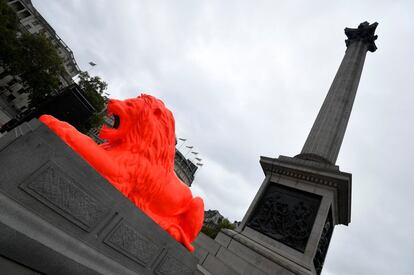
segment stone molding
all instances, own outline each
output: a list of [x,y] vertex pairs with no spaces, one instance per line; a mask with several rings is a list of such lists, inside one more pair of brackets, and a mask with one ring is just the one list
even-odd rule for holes
[[[351,188],[352,180],[352,175],[335,169],[323,169],[312,167],[310,163],[307,167],[302,164],[303,160],[298,160],[294,158],[289,158],[284,156],[277,159],[265,157],[261,157],[260,162],[263,169],[266,175],[279,175],[310,183],[326,188],[335,190],[337,197],[337,201],[338,217],[337,224],[341,224],[348,225],[350,221]],[[299,163],[295,164],[296,160]]]

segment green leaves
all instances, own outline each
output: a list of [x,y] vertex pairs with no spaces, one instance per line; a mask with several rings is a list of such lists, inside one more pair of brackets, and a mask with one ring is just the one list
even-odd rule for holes
[[101,80],[101,78],[97,76],[93,77],[89,76],[88,72],[82,72],[78,75],[79,77],[79,82],[78,84],[91,104],[98,110],[102,110],[105,106],[106,100],[104,96],[104,92],[107,88],[107,83]]
[[0,64],[8,70],[10,74],[20,76],[27,88],[26,90],[29,94],[29,103],[30,107],[37,105],[44,100],[59,88],[60,77],[64,71],[63,62],[51,41],[42,34],[20,33],[18,27],[18,20],[13,9],[8,6],[3,0],[0,0]]
[[79,76],[79,80],[78,84],[83,92],[86,98],[97,111],[98,112],[90,117],[88,121],[85,121],[84,126],[79,130],[85,133],[87,132],[92,128],[98,127],[103,124],[104,114],[102,112],[105,107],[106,102],[107,98],[104,96],[104,92],[107,88],[107,83],[101,80],[101,78],[97,76],[92,77],[86,72],[82,72],[77,76]]
[[4,0],[0,0],[0,38],[1,36],[0,43],[0,65],[11,61],[12,57],[13,50],[16,48],[17,40],[18,24],[18,20],[16,15],[13,9],[8,6]]
[[207,226],[203,226],[201,232],[202,232],[211,238],[214,239],[221,230],[222,229],[234,229],[235,227],[235,225],[231,223],[230,222],[227,218],[224,218],[219,225],[215,227]]
[[59,56],[53,44],[43,35],[36,35],[25,33],[19,38],[19,46],[16,50],[16,57],[10,65],[10,67],[15,74],[19,74],[20,76],[28,86],[29,97],[30,101],[29,105],[34,106],[43,101],[59,88],[60,77],[64,71],[62,60]]

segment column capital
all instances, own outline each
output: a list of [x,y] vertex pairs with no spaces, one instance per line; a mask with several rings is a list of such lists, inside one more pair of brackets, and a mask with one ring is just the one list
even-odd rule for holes
[[370,24],[369,23],[365,21],[358,26],[358,28],[345,28],[345,33],[348,38],[345,42],[347,47],[349,47],[352,43],[357,41],[361,41],[366,44],[368,46],[367,50],[371,52],[375,52],[377,48],[375,44],[375,40],[379,37],[375,34],[375,30],[378,24],[377,22]]

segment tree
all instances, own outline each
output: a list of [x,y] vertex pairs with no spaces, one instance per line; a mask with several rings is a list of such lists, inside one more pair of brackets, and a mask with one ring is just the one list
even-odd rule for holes
[[107,97],[103,94],[107,88],[107,83],[103,81],[100,77],[96,76],[92,77],[86,72],[81,72],[79,75],[79,80],[78,84],[83,92],[83,93],[86,98],[97,111],[82,125],[81,132],[87,133],[91,129],[102,125],[105,113],[104,115],[103,111],[106,105]]
[[36,105],[43,101],[52,94],[59,88],[60,76],[64,70],[63,63],[51,41],[42,34],[20,33],[18,26],[18,20],[15,11],[6,4],[4,0],[0,0],[0,65],[9,71],[10,74],[20,76],[24,83],[29,88],[25,91],[29,93],[29,106],[31,107]]
[[29,107],[35,106],[42,102],[60,88],[60,78],[64,71],[63,63],[54,46],[43,34],[34,34],[24,33],[18,40],[18,46],[15,50],[15,58],[9,65],[13,74],[16,74],[20,76],[28,86],[29,98]]
[[4,62],[9,62],[11,58],[13,50],[16,48],[17,40],[18,24],[18,20],[16,14],[13,9],[8,6],[4,0],[0,0],[0,38],[1,36],[0,43],[0,65],[3,65]]
[[219,225],[214,227],[208,226],[203,226],[201,231],[208,236],[213,239],[214,239],[221,230],[222,229],[234,229],[235,227],[235,225],[231,223],[230,222],[227,218],[225,218],[218,224]]

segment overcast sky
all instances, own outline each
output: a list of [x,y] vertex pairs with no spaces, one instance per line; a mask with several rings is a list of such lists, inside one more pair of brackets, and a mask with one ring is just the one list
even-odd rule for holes
[[337,163],[341,170],[353,174],[352,199],[352,220],[349,226],[336,226],[322,274],[412,274],[414,241],[413,170],[414,115],[412,109],[414,105],[413,84],[414,6],[411,1],[138,1],[33,0],[35,6],[71,49],[82,70],[89,70],[88,61],[99,64],[89,72],[102,77],[108,83],[111,96],[120,99],[134,97],[144,91],[162,99],[175,115],[177,136],[189,139],[185,145],[193,145],[205,164],[197,173],[192,189],[193,193],[203,197],[207,209],[217,209],[231,220],[241,220],[264,177],[259,164],[259,156],[276,157],[280,155],[293,156],[299,153],[345,52],[344,27],[356,27],[363,21],[378,22],[377,52],[368,54],[348,128]]

